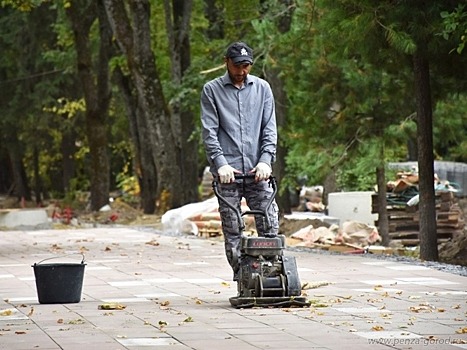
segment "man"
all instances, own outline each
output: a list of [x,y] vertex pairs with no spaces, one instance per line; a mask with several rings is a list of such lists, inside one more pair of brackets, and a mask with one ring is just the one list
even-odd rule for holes
[[[235,42],[228,47],[224,59],[227,71],[224,75],[208,82],[204,85],[201,95],[201,116],[203,141],[211,172],[220,184],[219,193],[240,211],[242,197],[246,200],[248,207],[252,210],[264,210],[273,193],[268,181],[272,171],[272,165],[275,160],[276,152],[277,134],[274,99],[270,85],[264,80],[249,74],[253,63],[253,53],[251,48],[243,42]],[[219,207],[225,244],[226,257],[234,272],[234,280],[237,280],[239,248],[241,234],[236,213],[220,200]],[[268,211],[271,228],[268,233],[262,216],[255,216],[256,228],[259,236],[266,234],[274,235],[278,234],[278,207],[274,200]],[[251,174],[255,176],[244,179],[235,179],[236,174]]]

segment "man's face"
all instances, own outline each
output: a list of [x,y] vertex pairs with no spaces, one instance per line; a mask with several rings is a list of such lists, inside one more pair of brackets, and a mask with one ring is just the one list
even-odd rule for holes
[[242,84],[249,73],[251,69],[252,65],[246,62],[235,64],[233,62],[230,58],[227,58],[226,61],[227,68],[229,75],[231,79],[234,84]]

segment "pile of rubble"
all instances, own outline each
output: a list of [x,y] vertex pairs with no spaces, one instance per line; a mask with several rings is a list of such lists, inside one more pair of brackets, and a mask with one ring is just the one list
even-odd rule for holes
[[329,226],[322,226],[314,228],[312,224],[305,227],[290,235],[291,238],[300,241],[293,245],[314,248],[320,248],[328,250],[349,251],[355,250],[357,251],[365,249],[372,245],[376,245],[381,242],[381,238],[376,227],[361,222],[353,221],[345,221],[340,228],[336,223]]

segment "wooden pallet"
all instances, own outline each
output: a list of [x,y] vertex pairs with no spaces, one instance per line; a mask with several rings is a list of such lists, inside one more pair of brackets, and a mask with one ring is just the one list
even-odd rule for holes
[[[388,205],[387,209],[389,226],[389,236],[391,241],[399,243],[404,246],[414,246],[419,245],[419,230],[420,216],[418,206]],[[436,201],[436,227],[438,243],[444,242],[462,233],[465,226],[465,221],[461,210],[455,197],[452,192],[438,192],[435,197]],[[378,194],[372,195],[372,213],[378,213],[377,206]],[[378,228],[378,220],[374,223]]]

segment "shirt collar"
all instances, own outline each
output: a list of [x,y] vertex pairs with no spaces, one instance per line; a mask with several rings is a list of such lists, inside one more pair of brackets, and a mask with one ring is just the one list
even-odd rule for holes
[[[227,70],[224,75],[221,77],[223,85],[225,86],[228,85],[234,85],[231,81]],[[253,83],[253,81],[254,80],[250,79],[250,75],[249,73],[244,82],[244,85],[248,85]]]

